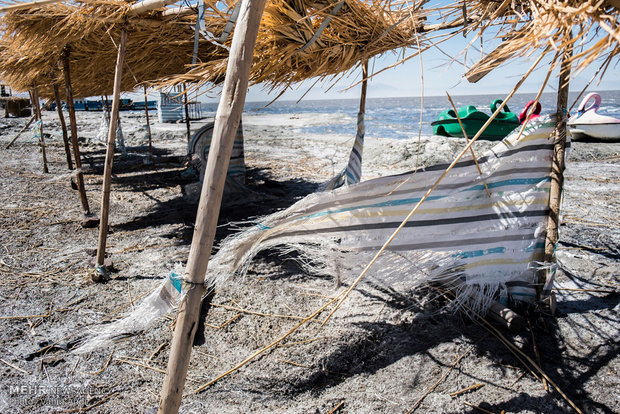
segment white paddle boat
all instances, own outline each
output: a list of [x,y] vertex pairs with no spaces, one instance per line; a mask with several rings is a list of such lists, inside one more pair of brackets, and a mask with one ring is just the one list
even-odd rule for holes
[[594,139],[610,141],[620,141],[620,119],[609,116],[603,115],[597,113],[601,103],[601,96],[597,93],[590,93],[583,99],[578,108],[578,114],[574,117],[570,118],[567,124],[574,140],[585,139]]

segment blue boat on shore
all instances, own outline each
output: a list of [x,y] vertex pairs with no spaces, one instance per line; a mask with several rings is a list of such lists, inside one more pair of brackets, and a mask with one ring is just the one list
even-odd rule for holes
[[[76,111],[101,111],[104,109],[104,105],[111,109],[112,104],[112,100],[95,100],[79,99],[73,101],[73,106]],[[140,101],[134,102],[132,99],[124,98],[119,101],[119,110],[145,110],[145,101]],[[148,110],[157,110],[157,101],[153,100],[148,100],[146,103]],[[53,102],[50,106],[51,110],[55,110],[57,105]],[[67,108],[66,102],[62,104],[63,109]]]

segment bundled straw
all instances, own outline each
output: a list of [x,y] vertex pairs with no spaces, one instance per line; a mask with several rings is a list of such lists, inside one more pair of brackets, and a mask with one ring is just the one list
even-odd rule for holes
[[[71,64],[74,97],[96,96],[109,93],[112,89],[117,50],[116,46],[122,26],[126,23],[129,33],[127,45],[126,68],[122,81],[122,90],[131,91],[141,82],[184,72],[192,60],[195,16],[165,18],[158,12],[131,18],[127,16],[129,3],[109,0],[98,0],[85,2],[51,4],[7,13],[1,20],[4,35],[0,41],[0,77],[16,90],[28,90],[35,84],[39,86],[42,96],[52,97],[50,73],[56,68],[59,61],[68,53]],[[209,60],[214,52],[217,58],[216,46],[202,39],[199,50],[199,59]],[[211,27],[225,24],[220,16],[211,17]]]

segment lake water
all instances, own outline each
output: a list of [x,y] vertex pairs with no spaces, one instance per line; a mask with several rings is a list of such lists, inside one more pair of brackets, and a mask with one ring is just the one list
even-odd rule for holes
[[[421,98],[376,98],[367,100],[365,122],[367,138],[411,139],[418,136],[422,120],[421,132],[424,137],[432,135],[431,123],[435,120],[441,111],[452,108],[446,96],[424,97],[424,109],[421,111]],[[246,102],[244,114],[257,114],[285,116],[293,117],[297,114],[314,114],[318,120],[325,120],[325,122],[312,122],[298,128],[300,132],[318,134],[348,134],[355,135],[357,114],[359,107],[359,101],[355,99],[336,99],[332,100],[304,100],[299,103],[292,101],[277,101],[266,107],[267,102]],[[474,105],[477,109],[491,115],[490,104],[494,99],[503,98],[502,94],[495,95],[474,95],[453,97],[456,106]],[[620,118],[620,91],[596,91],[602,96],[602,103],[599,113]],[[518,115],[527,102],[535,98],[535,94],[515,94],[508,104],[509,109]],[[542,114],[555,112],[556,104],[556,93],[546,93],[541,96]],[[218,104],[202,104],[207,116],[213,117]],[[578,94],[578,92],[569,95],[569,107],[573,105]],[[579,102],[577,102],[570,113],[575,113]]]

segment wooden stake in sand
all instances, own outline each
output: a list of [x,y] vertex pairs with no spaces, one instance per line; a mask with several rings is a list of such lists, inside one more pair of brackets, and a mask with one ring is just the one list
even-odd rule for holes
[[87,217],[92,215],[90,210],[86,194],[83,174],[81,170],[81,156],[78,142],[77,127],[74,105],[73,104],[73,97],[70,74],[69,49],[65,49],[62,61],[66,92],[66,98],[67,108],[69,113],[70,125],[71,140],[73,148],[73,157],[75,162],[75,166],[77,170],[77,184],[81,202],[84,213]]
[[31,92],[32,101],[32,105],[39,123],[39,143],[41,147],[43,168],[43,173],[49,173],[47,162],[45,144],[43,134],[43,126],[38,93],[36,86],[34,86]]
[[66,155],[67,165],[69,170],[73,170],[73,165],[69,143],[67,128],[62,109],[58,84],[56,82],[53,74],[51,74],[53,85],[53,89],[55,102],[58,115],[61,126],[64,146]]
[[[573,50],[571,43],[564,50],[560,67],[559,82],[557,98],[556,126],[554,137],[554,150],[551,175],[551,183],[549,203],[549,218],[547,228],[547,234],[545,244],[545,252],[544,261],[548,263],[553,261],[556,246],[559,238],[558,233],[560,214],[560,208],[564,177],[563,173],[565,169],[566,128],[567,118],[569,83],[571,67],[570,62]],[[539,272],[538,289],[538,298],[542,299],[543,288],[547,280],[548,270],[544,269]]]
[[202,188],[195,229],[185,274],[186,282],[192,285],[180,306],[170,352],[169,360],[160,398],[158,413],[177,413],[180,405],[199,314],[205,278],[217,224],[226,175],[234,141],[244,104],[249,80],[249,73],[260,21],[266,0],[242,0],[240,18],[233,37],[223,89],[215,120],[212,144],[208,159],[205,178]]
[[148,159],[149,163],[153,163],[152,141],[152,136],[151,132],[149,115],[148,102],[147,88],[145,84],[144,86],[144,92],[145,108],[146,124],[148,137],[149,153]]
[[114,147],[119,116],[120,96],[122,72],[126,48],[127,31],[126,27],[122,27],[115,71],[111,116],[110,120],[104,169],[103,183],[101,203],[101,217],[99,229],[98,250],[97,249],[96,264],[98,270],[102,268],[104,264],[108,228],[109,208],[109,201],[111,181],[111,175],[114,157]]

